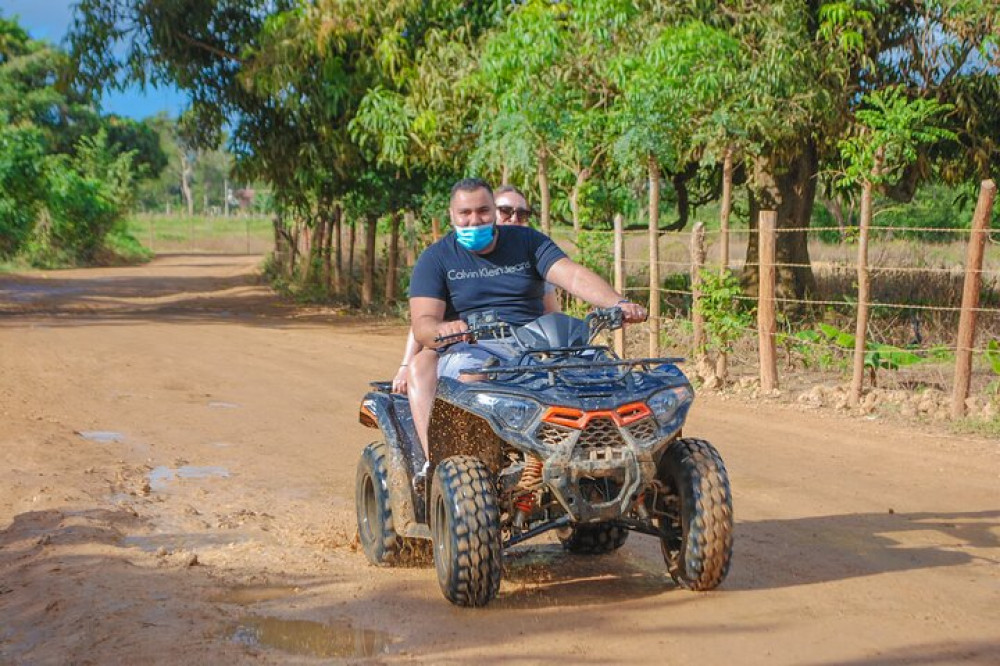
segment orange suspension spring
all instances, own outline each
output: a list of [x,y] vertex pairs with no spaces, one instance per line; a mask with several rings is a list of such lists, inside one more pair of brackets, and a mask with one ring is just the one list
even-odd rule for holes
[[515,507],[526,514],[531,512],[535,504],[535,494],[530,490],[542,482],[542,475],[543,461],[536,456],[527,454],[524,468],[517,486],[519,490],[526,491],[519,496],[515,502]]

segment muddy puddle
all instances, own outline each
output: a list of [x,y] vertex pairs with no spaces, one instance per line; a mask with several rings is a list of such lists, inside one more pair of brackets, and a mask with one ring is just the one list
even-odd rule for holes
[[327,658],[354,658],[373,657],[386,654],[394,640],[391,636],[383,632],[357,628],[345,623],[337,624],[327,624],[311,621],[282,619],[264,616],[247,616],[240,619],[231,634],[231,641],[251,648],[272,648],[291,654]]
[[270,586],[262,585],[252,586],[248,585],[229,588],[211,597],[210,601],[243,606],[286,598],[297,593],[299,588],[287,586]]
[[186,465],[175,468],[164,466],[157,466],[149,472],[148,477],[151,490],[156,491],[166,490],[170,482],[180,479],[194,479],[227,478],[231,475],[227,468],[216,466],[194,466]]
[[125,438],[122,433],[113,431],[99,431],[76,431],[76,434],[86,440],[99,443],[112,443],[123,442]]

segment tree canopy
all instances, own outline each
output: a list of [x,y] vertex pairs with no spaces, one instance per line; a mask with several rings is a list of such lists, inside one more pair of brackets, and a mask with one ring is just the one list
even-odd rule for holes
[[[1000,135],[1000,58],[997,35],[997,3],[966,0],[719,1],[529,0],[477,2],[470,0],[253,0],[82,0],[71,36],[77,83],[83,89],[134,82],[175,84],[191,96],[190,120],[196,145],[213,148],[228,125],[238,170],[271,183],[280,206],[308,220],[321,218],[340,202],[368,215],[441,204],[440,192],[451,178],[471,172],[524,186],[541,202],[544,228],[561,221],[580,229],[606,225],[617,209],[636,219],[649,189],[662,187],[668,219],[663,231],[684,228],[690,208],[719,196],[722,156],[734,155],[737,178],[749,193],[751,226],[760,208],[777,209],[779,228],[806,229],[818,191],[836,191],[844,147],[866,124],[865,112],[889,93],[912,109],[935,104],[938,133],[909,143],[884,191],[900,199],[912,196],[916,184],[935,178],[956,182],[996,175]],[[796,266],[779,272],[786,293],[801,295],[813,286],[804,231],[779,234],[778,261]]]
[[91,261],[132,200],[132,181],[158,175],[167,163],[156,132],[148,123],[98,113],[92,96],[64,84],[69,61],[67,54],[46,42],[35,40],[14,20],[0,17],[0,256],[11,256],[30,246],[34,256],[43,262],[58,256],[70,261]]

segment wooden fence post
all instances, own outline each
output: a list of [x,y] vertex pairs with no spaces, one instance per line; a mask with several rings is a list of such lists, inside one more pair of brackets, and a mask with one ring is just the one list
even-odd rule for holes
[[702,293],[701,286],[702,280],[701,273],[706,259],[705,242],[705,230],[704,223],[698,222],[694,227],[691,239],[691,270],[692,304],[693,344],[693,355],[695,359],[699,359],[704,355],[706,347],[706,339],[704,325],[704,318],[701,312],[700,304]]
[[432,217],[431,221],[432,231],[432,242],[436,242],[440,239],[442,235],[439,218],[437,217]]
[[[614,287],[618,293],[627,296],[624,291],[625,287],[624,270],[624,245],[623,218],[621,214],[614,215],[614,267],[613,271]],[[624,358],[625,354],[625,343],[624,328],[614,331],[614,349],[618,356]]]
[[[863,384],[867,335],[869,316],[870,284],[868,266],[868,250],[869,232],[872,216],[872,201],[873,185],[870,179],[866,179],[863,186],[859,226],[857,272],[858,286],[857,315],[851,389],[848,396],[848,403],[853,409],[859,406]],[[876,157],[876,172],[880,167],[881,149]]]
[[759,234],[759,281],[758,324],[761,390],[767,392],[777,389],[778,385],[776,357],[776,334],[775,293],[776,271],[775,265],[776,247],[776,221],[777,215],[775,211],[760,211],[758,224]]
[[973,219],[967,254],[965,277],[958,335],[956,343],[956,361],[954,387],[950,413],[953,418],[959,418],[965,415],[965,401],[968,396],[971,382],[972,352],[975,340],[977,313],[982,277],[982,268],[985,245],[990,226],[990,220],[996,193],[996,183],[990,179],[982,182],[979,196]]
[[648,226],[649,248],[649,328],[649,357],[659,357],[660,298],[659,249],[659,208],[660,198],[659,181],[660,175],[658,164],[655,159],[651,157],[648,164],[649,184],[649,211]]

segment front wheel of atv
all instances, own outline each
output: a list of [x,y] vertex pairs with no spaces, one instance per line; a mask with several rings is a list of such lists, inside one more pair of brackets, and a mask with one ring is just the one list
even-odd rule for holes
[[436,467],[431,493],[430,508],[431,527],[434,546],[434,559],[440,586],[445,597],[454,604],[461,606],[484,606],[498,594],[501,576],[501,545],[498,508],[492,474],[484,463],[475,458],[467,456],[455,456],[445,460]]
[[397,563],[403,548],[404,541],[395,529],[390,501],[385,446],[384,442],[373,442],[364,449],[359,462],[356,475],[356,490],[355,494],[359,539],[362,548],[368,560],[376,566],[389,566]]
[[729,569],[733,543],[733,515],[731,489],[724,463],[715,448],[707,441],[696,439],[678,439],[669,445],[661,458],[657,478],[667,490],[666,496],[659,496],[655,509],[658,517],[662,552],[672,578],[682,587],[700,591],[714,589],[723,581]]
[[612,552],[623,546],[629,535],[628,529],[612,523],[593,523],[577,525],[573,528],[568,537],[560,539],[564,548],[573,554],[588,555],[599,555]]

